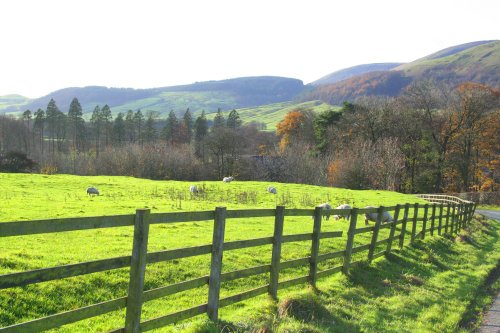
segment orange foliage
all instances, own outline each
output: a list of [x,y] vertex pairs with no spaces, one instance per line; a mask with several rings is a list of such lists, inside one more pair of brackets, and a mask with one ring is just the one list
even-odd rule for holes
[[327,181],[330,186],[333,186],[337,183],[339,176],[342,172],[345,166],[344,167],[345,162],[341,160],[335,160],[331,162],[330,162],[327,168]]
[[305,117],[303,113],[299,110],[295,110],[288,113],[287,114],[282,121],[277,124],[277,135],[281,136],[280,145],[280,149],[283,150],[289,145],[292,137],[297,134],[304,123]]

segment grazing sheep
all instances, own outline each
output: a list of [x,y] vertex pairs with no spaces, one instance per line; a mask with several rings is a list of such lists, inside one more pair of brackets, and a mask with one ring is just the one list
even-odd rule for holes
[[228,183],[229,183],[234,180],[234,177],[224,177],[223,180],[223,182]]
[[199,193],[198,192],[198,188],[194,185],[191,185],[189,189],[190,193],[195,194]]
[[276,188],[272,186],[268,186],[267,188],[267,192],[271,193],[272,194],[277,194],[277,190]]
[[[369,213],[365,214],[365,225],[368,225],[368,220],[376,222],[378,217],[378,213],[374,212],[376,213]],[[393,217],[391,215],[388,211],[384,211],[382,215],[382,219],[381,221],[382,223],[391,222],[393,221]],[[364,207],[366,208],[375,208],[377,207],[370,206]]]
[[[350,213],[346,214],[348,215],[334,215],[334,219],[338,221],[340,218],[344,218],[349,221],[350,219]],[[335,209],[352,209],[352,207],[350,205],[346,204],[341,204]]]
[[99,195],[99,192],[97,188],[93,187],[88,187],[86,191],[89,196],[92,195]]
[[[323,210],[327,210],[328,211],[332,209],[332,206],[328,203],[323,203],[321,204],[316,207],[321,207]],[[324,218],[326,218],[326,220],[329,220],[330,216],[329,211],[328,214],[324,215]]]

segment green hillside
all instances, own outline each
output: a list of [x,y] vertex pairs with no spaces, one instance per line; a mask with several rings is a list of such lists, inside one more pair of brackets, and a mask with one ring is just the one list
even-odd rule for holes
[[[340,109],[340,107],[331,105],[320,101],[308,101],[303,103],[289,102],[276,103],[249,108],[236,109],[244,124],[253,122],[265,124],[265,131],[275,131],[277,123],[281,121],[287,113],[296,109],[308,109],[318,113],[320,113],[333,108],[336,109]],[[215,112],[206,116],[211,120],[215,116]],[[224,112],[223,113],[226,118],[230,111]]]
[[27,109],[23,109],[23,106],[27,105],[30,101],[30,99],[26,97],[19,95],[3,95],[5,96],[0,96],[0,112],[1,114],[2,110],[7,110],[12,109],[12,111],[24,111]]
[[460,78],[466,80],[477,81],[494,86],[500,87],[499,77],[500,71],[500,41],[495,41],[464,50],[450,55],[439,57],[431,57],[418,60],[395,68],[394,70],[398,70],[402,71],[409,76],[418,77],[435,73],[448,73],[456,79]]
[[312,91],[303,95],[301,100],[321,100],[331,104],[340,104],[345,101],[352,101],[361,96],[375,95],[398,96],[404,88],[416,80],[431,79],[455,86],[461,83],[471,81],[484,84],[496,88],[500,88],[500,41],[470,43],[449,48],[410,63],[399,66],[388,71],[371,72],[349,78],[345,80],[332,84],[318,86]]
[[28,109],[35,111],[39,108],[45,109],[50,99],[54,99],[61,112],[67,112],[72,99],[76,97],[82,106],[84,113],[91,113],[97,104],[101,106],[108,104],[114,114],[127,111],[141,109],[145,114],[149,111],[154,111],[164,116],[171,110],[184,111],[188,108],[195,113],[204,110],[209,113],[215,111],[219,108],[226,110],[263,105],[293,100],[304,88],[302,81],[296,79],[270,76],[262,76],[258,77],[247,77],[216,81],[199,82],[187,85],[147,89],[113,88],[94,86],[79,88],[66,88],[51,93],[46,96],[32,100],[14,99],[10,96],[0,97],[0,113],[18,113]]

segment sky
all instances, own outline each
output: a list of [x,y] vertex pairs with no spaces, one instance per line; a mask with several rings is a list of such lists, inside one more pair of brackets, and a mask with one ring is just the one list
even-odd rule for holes
[[162,87],[202,81],[265,75],[298,78],[306,84],[337,70],[361,64],[383,62],[409,62],[451,46],[474,41],[500,39],[500,0],[423,0],[419,1],[359,0],[286,0],[198,0],[118,0],[0,0],[0,95],[17,94],[32,98],[40,97],[58,89],[94,85],[113,87],[142,88]]

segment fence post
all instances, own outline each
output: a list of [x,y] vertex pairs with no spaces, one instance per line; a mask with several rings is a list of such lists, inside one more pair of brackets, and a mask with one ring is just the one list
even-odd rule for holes
[[438,230],[438,235],[441,235],[442,233],[442,222],[443,212],[443,208],[444,204],[442,202],[439,207],[439,213]]
[[447,205],[447,212],[445,224],[445,234],[449,233],[448,232],[449,221],[451,212],[451,205],[449,202]]
[[369,249],[368,258],[368,262],[369,260],[370,264],[373,259],[374,252],[376,247],[376,244],[380,227],[381,224],[383,211],[384,207],[380,206],[377,211],[377,219],[374,228],[372,238]]
[[457,205],[456,216],[456,233],[458,234],[460,230],[460,226],[461,220],[460,221],[461,215],[461,205],[459,204]]
[[464,212],[465,206],[464,204],[460,204],[459,207],[459,230],[463,229],[464,217]]
[[144,282],[146,265],[149,228],[149,209],[137,209],[134,222],[134,235],[131,261],[129,287],[128,291],[125,324],[125,332],[130,333],[136,333],[140,332],[140,325],[142,306],[142,299],[144,288]]
[[398,222],[399,214],[401,208],[401,204],[397,204],[395,209],[394,218],[392,224],[390,228],[389,236],[389,240],[387,244],[386,251],[386,253],[390,253],[395,232],[397,223]]
[[409,212],[410,204],[406,202],[405,207],[404,214],[402,223],[401,232],[399,239],[399,246],[401,249],[404,245],[404,242],[407,225],[407,223]]
[[416,235],[416,229],[417,225],[418,213],[419,204],[415,202],[414,207],[413,221],[412,228],[411,237],[411,241],[409,242],[413,243],[415,239]]
[[310,262],[309,281],[312,286],[316,287],[317,264],[317,260],[319,252],[320,238],[321,227],[322,217],[322,211],[323,211],[322,207],[316,207],[314,213],[314,221],[312,238],[311,253]]
[[277,298],[278,287],[279,279],[279,273],[281,253],[282,241],[283,230],[284,222],[284,214],[285,206],[277,206],[276,210],[273,239],[272,256],[270,275],[269,291],[268,291],[271,297],[276,300]]
[[428,210],[429,206],[430,205],[426,204],[424,206],[424,214],[422,227],[421,238],[422,240],[425,239],[426,228],[427,222]]
[[357,222],[358,210],[358,208],[353,208],[350,213],[350,222],[349,229],[347,235],[346,249],[345,251],[343,263],[343,269],[342,269],[344,274],[349,274],[349,268],[351,260],[352,254],[352,250],[354,242],[355,231]]
[[212,249],[211,264],[209,282],[209,288],[207,309],[207,313],[210,319],[215,322],[218,320],[218,313],[220,289],[220,279],[222,268],[223,249],[226,217],[226,207],[216,207],[215,212],[213,235]]
[[435,202],[432,206],[432,211],[431,222],[430,235],[432,236],[434,235],[435,219],[436,208],[437,204]]
[[456,210],[456,205],[454,204],[452,204],[451,222],[450,229],[451,234],[453,234],[455,231],[456,225],[455,227],[456,222],[455,221],[456,217],[456,213],[455,208]]

